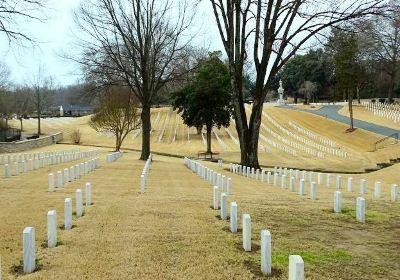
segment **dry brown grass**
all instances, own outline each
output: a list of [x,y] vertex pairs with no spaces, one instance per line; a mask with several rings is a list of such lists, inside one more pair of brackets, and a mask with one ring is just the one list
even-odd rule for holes
[[[395,129],[400,129],[400,124],[398,123],[394,123],[393,120],[389,119],[388,118],[374,115],[373,112],[366,110],[365,107],[356,105],[354,106],[353,107],[353,114],[354,118],[376,124],[388,127]],[[339,110],[339,114],[349,117],[349,110],[348,106],[344,106],[343,108]]]
[[[261,148],[259,152],[260,164],[267,166],[282,165],[290,167],[340,171],[354,171],[361,172],[368,168],[375,168],[378,162],[388,162],[390,158],[400,157],[400,145],[389,146],[376,152],[373,151],[375,142],[383,137],[360,129],[350,134],[345,132],[347,125],[308,113],[266,106],[264,111],[280,122],[285,127],[292,130],[287,123],[293,120],[304,127],[330,138],[349,151],[351,155],[347,160],[329,155],[323,161],[298,150],[298,156],[293,156],[272,147],[266,154]],[[151,117],[153,126],[151,145],[153,151],[184,156],[197,156],[198,151],[204,151],[205,147],[201,135],[197,135],[194,128],[190,128],[190,141],[187,140],[187,127],[183,124],[182,119],[168,108],[153,108]],[[81,118],[44,119],[42,124],[44,132],[49,133],[61,130],[65,132],[65,143],[70,143],[69,134],[77,128],[82,134],[81,144],[86,145],[93,145],[113,148],[115,143],[114,136],[100,135],[87,125],[89,116]],[[237,161],[240,157],[239,148],[229,136],[224,129],[216,130],[226,147],[220,145],[213,134],[212,149],[221,153],[221,157],[228,161]],[[122,147],[139,150],[141,146],[141,135],[133,139],[131,134],[126,139]],[[24,124],[27,131],[36,130],[36,120],[29,120]],[[287,137],[264,118],[263,123],[282,136]],[[158,141],[168,114],[169,118],[161,143]],[[233,122],[229,128],[233,135],[237,138]],[[276,141],[271,135],[262,130],[264,136]],[[173,142],[175,127],[177,127],[177,139]],[[265,145],[261,139],[260,144]],[[159,121],[156,122],[159,113]]]
[[[127,153],[116,162],[107,165],[103,160],[107,150],[103,150],[101,168],[53,193],[47,193],[47,173],[69,165],[62,164],[9,179],[0,178],[1,223],[0,238],[3,274],[5,279],[16,279],[16,275],[10,272],[12,265],[19,263],[22,257],[22,231],[25,226],[34,226],[36,230],[36,245],[41,270],[22,278],[27,279],[264,279],[259,271],[259,234],[262,229],[271,230],[273,240],[273,263],[274,277],[268,279],[287,279],[288,254],[301,254],[305,259],[306,279],[400,279],[400,263],[398,263],[400,203],[389,204],[387,185],[383,187],[385,197],[377,202],[371,198],[372,184],[368,184],[367,203],[367,224],[356,223],[354,216],[354,200],[358,195],[344,192],[344,214],[332,214],[333,188],[326,188],[324,184],[318,187],[318,200],[314,203],[307,197],[300,197],[293,193],[232,174],[211,163],[207,165],[233,178],[233,194],[228,200],[238,202],[238,214],[249,213],[252,219],[253,252],[247,253],[241,249],[241,234],[233,235],[228,230],[229,223],[218,219],[219,212],[211,209],[212,197],[212,187],[187,169],[179,159],[156,156],[150,172],[147,190],[144,195],[139,194],[139,176],[144,164],[135,152]],[[39,247],[46,237],[46,212],[52,208],[58,211],[58,224],[63,224],[63,198],[70,196],[75,201],[75,190],[83,187],[88,180],[93,183],[93,204],[79,220],[74,218],[74,227],[71,231],[58,230],[61,246],[51,249]],[[385,183],[393,183],[400,179],[397,165],[387,169],[367,175],[369,182],[378,179]]]

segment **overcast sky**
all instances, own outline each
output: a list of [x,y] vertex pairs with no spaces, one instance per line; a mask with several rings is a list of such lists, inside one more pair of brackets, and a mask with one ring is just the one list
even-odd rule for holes
[[[60,56],[63,52],[70,53],[72,50],[75,54],[74,46],[76,27],[74,23],[73,14],[74,10],[78,7],[81,0],[49,0],[49,10],[47,13],[48,20],[44,23],[36,22],[20,22],[20,29],[37,40],[39,46],[33,49],[17,47],[14,45],[9,46],[7,38],[3,35],[0,35],[0,59],[7,64],[11,71],[11,78],[14,83],[22,83],[29,82],[37,71],[40,64],[43,65],[46,74],[52,76],[58,85],[66,85],[75,83],[80,77],[79,68],[74,62],[67,61]],[[207,47],[211,50],[222,50],[222,45],[219,36],[215,27],[214,20],[209,1],[202,1],[197,11],[197,18],[193,30],[199,32],[194,43],[197,46]]]

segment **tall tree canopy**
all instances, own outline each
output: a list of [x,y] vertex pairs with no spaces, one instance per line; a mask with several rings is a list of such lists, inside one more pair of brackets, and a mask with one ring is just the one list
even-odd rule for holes
[[182,113],[182,118],[185,124],[196,128],[206,126],[207,134],[207,152],[211,154],[211,133],[213,127],[229,126],[231,114],[231,90],[229,70],[225,64],[219,59],[220,52],[210,54],[209,58],[201,62],[198,67],[192,82],[181,90],[171,94],[172,103],[175,109],[178,109],[178,113]]

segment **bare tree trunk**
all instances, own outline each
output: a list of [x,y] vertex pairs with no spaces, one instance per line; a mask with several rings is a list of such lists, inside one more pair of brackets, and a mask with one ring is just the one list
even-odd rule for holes
[[358,84],[356,90],[357,100],[358,104],[361,104],[360,93],[360,87]]
[[41,113],[38,113],[38,130],[37,133],[39,137],[41,134]]
[[143,160],[147,160],[150,154],[150,133],[151,129],[150,110],[150,106],[148,105],[143,105],[141,114],[142,130],[142,144],[141,155],[140,159]]
[[211,134],[212,126],[210,125],[208,125],[206,126],[207,130],[206,136],[207,140],[207,153],[212,153],[211,144]]
[[395,84],[395,77],[396,73],[395,72],[392,72],[391,76],[390,74],[390,80],[388,92],[388,102],[390,105],[393,101],[393,99]]
[[353,98],[352,94],[353,95],[349,90],[348,92],[348,100],[349,106],[350,122],[350,129],[353,130],[354,130],[353,113],[353,106],[352,104]]
[[18,120],[20,120],[20,129],[22,133],[23,130],[23,121],[22,117]]

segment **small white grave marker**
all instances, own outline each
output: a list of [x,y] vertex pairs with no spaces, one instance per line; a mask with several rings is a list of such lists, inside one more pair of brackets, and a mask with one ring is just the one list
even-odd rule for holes
[[81,189],[77,189],[76,192],[76,214],[77,218],[81,217],[83,213],[83,198],[82,191]]
[[271,275],[272,271],[272,252],[271,239],[271,235],[269,231],[267,230],[262,230],[261,233],[261,270],[264,275]]
[[335,191],[334,194],[334,212],[337,213],[341,213],[342,203],[342,193],[339,191]]
[[218,210],[219,206],[218,203],[219,205],[219,190],[218,186],[214,186],[213,191],[213,206],[214,210]]
[[36,260],[35,239],[35,229],[32,227],[26,227],[23,231],[23,269],[24,273],[33,273],[36,268]]
[[352,181],[353,183],[353,178],[351,177],[349,177],[347,181],[347,191],[349,192],[353,192]]
[[249,214],[243,214],[242,220],[243,224],[243,247],[245,251],[251,251],[251,219]]
[[237,203],[235,202],[231,202],[230,217],[230,229],[232,233],[237,233]]
[[365,179],[361,179],[360,182],[360,194],[365,194],[366,192],[366,181]]
[[392,202],[396,202],[398,198],[398,185],[396,184],[392,184],[391,187],[391,200]]
[[57,219],[56,210],[49,210],[47,214],[47,227],[48,247],[50,248],[55,247],[57,244]]
[[375,182],[374,191],[374,197],[375,199],[379,199],[381,196],[381,183],[379,182]]
[[362,222],[360,223],[365,223],[365,199],[361,197],[358,197],[356,203],[356,217],[357,221]]
[[68,230],[72,228],[72,199],[70,198],[66,198],[64,202],[64,226],[65,230]]
[[92,204],[91,195],[91,191],[92,187],[90,182],[86,183],[85,188],[85,194],[86,202],[86,206],[90,206]]
[[222,193],[221,196],[221,205],[220,214],[221,220],[225,220],[227,217],[227,195],[224,193]]
[[305,194],[305,180],[303,179],[300,180],[299,191],[299,195],[304,196]]
[[304,262],[300,255],[290,255],[289,258],[289,280],[304,280]]
[[49,192],[54,192],[54,177],[53,173],[51,173],[47,176],[49,176],[49,187],[48,185],[49,189]]
[[316,188],[316,184],[315,182],[311,182],[310,191],[310,196],[311,200],[316,200],[317,196]]

